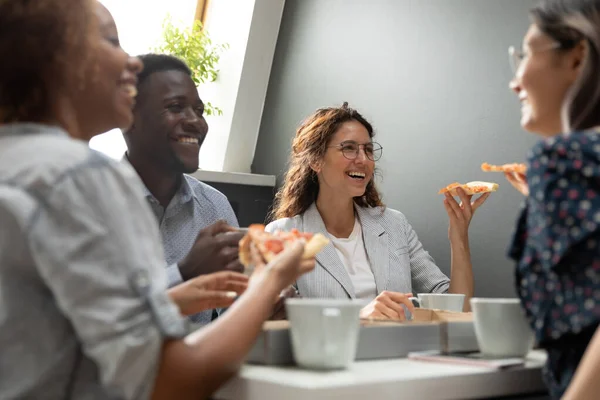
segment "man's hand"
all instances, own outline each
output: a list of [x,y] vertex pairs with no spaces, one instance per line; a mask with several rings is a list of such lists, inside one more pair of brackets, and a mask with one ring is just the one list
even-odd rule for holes
[[224,221],[217,221],[216,223],[200,231],[192,248],[186,257],[178,264],[184,282],[197,276],[225,270],[230,271],[243,272],[244,266],[239,262],[238,253],[238,243],[245,234],[230,226]]
[[240,273],[227,271],[223,271],[207,275],[204,275],[194,278],[172,288],[168,292],[170,297],[178,306],[182,315],[192,315],[210,309],[228,307],[234,302],[236,298],[246,290],[248,282],[248,277]]

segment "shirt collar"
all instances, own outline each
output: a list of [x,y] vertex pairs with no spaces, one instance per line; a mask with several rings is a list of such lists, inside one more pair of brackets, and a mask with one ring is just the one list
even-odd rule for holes
[[[196,197],[194,192],[190,186],[186,175],[182,173],[182,178],[180,186],[176,192],[170,203],[177,204],[184,204],[190,201]],[[157,200],[149,190],[142,182],[144,196],[150,201],[154,202],[155,204],[159,204],[158,200]],[[120,161],[131,165],[126,151]]]

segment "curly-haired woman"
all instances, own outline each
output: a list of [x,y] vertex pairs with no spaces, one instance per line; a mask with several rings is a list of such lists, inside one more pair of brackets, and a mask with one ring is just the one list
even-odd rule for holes
[[471,204],[471,197],[460,191],[462,206],[450,195],[445,196],[444,204],[450,220],[449,232],[452,254],[451,279],[441,272],[428,252],[424,250],[415,232],[401,212],[384,206],[373,180],[376,162],[382,154],[382,147],[373,140],[374,132],[372,126],[361,114],[344,103],[343,107],[319,109],[300,125],[293,141],[290,163],[282,188],[277,194],[273,215],[277,220],[269,224],[266,229],[270,231],[296,228],[303,231],[327,234],[332,242],[317,257],[317,269],[297,280],[297,290],[301,297],[358,298],[370,302],[361,311],[362,318],[404,319],[403,305],[412,310],[411,293],[454,293],[466,295],[467,301],[473,292],[473,278],[468,237],[468,228],[475,210],[484,203],[489,194],[484,194]]

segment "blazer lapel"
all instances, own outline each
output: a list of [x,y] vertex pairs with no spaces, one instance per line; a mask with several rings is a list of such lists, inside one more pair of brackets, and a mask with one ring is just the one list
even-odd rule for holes
[[378,208],[367,209],[357,206],[356,210],[361,223],[363,237],[366,253],[371,266],[372,271],[374,275],[378,294],[387,290],[389,273],[389,259],[388,236],[384,228],[377,220],[375,213],[379,213],[382,211]]
[[[322,266],[343,288],[350,298],[355,298],[355,292],[350,278],[332,243],[327,244],[322,251],[317,254],[316,258],[316,262]],[[321,233],[330,238],[330,236],[326,229],[323,221],[314,203],[303,215],[303,231],[313,233]]]

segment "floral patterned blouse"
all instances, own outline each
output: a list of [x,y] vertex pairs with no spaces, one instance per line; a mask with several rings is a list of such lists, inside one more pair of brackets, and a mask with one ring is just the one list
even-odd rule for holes
[[[570,346],[565,338],[576,338],[583,330],[588,338],[590,329],[594,330],[600,320],[600,132],[589,131],[556,137],[539,142],[528,155],[527,179],[530,192],[518,221],[517,228],[510,251],[510,256],[517,262],[516,277],[517,289],[528,318],[536,334],[537,343],[548,349],[558,348],[558,355],[562,358]],[[569,362],[560,361],[559,373],[568,375],[567,384],[582,354],[570,358]],[[549,350],[549,368],[552,369],[553,355]],[[585,350],[586,342],[581,351]]]

